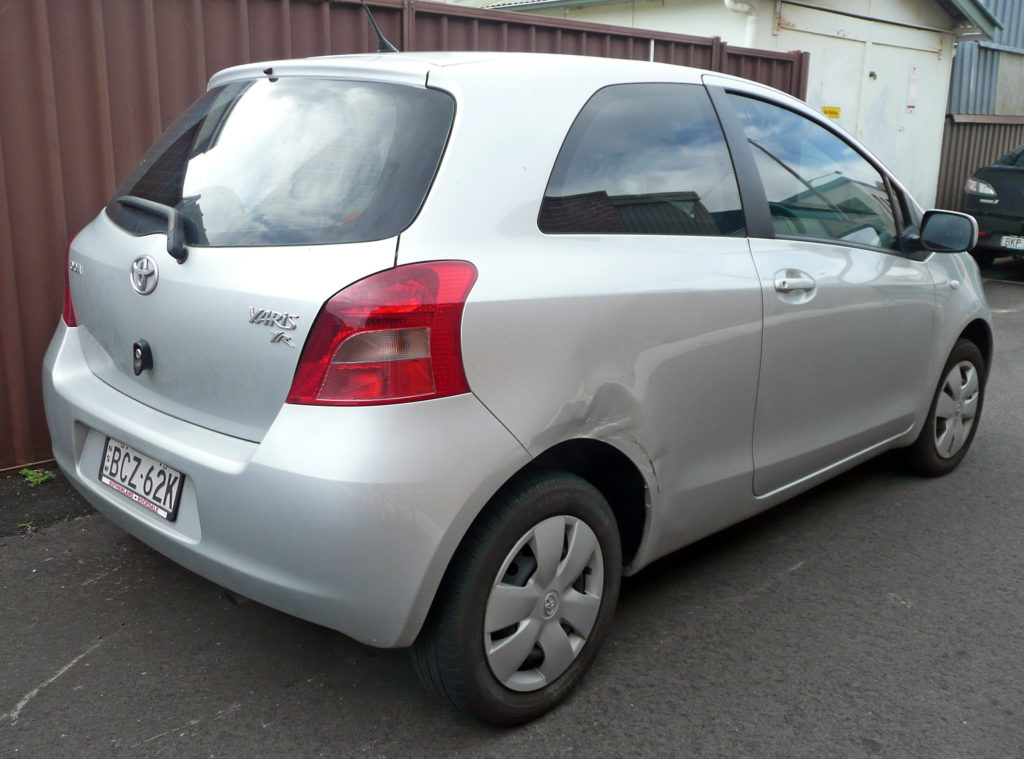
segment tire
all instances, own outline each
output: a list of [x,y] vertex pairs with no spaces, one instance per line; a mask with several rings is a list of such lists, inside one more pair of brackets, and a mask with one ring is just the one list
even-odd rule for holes
[[970,252],[978,264],[979,268],[985,269],[992,265],[996,256],[994,252],[975,250]]
[[955,345],[942,371],[940,381],[933,397],[925,423],[916,441],[906,451],[907,462],[915,471],[926,476],[939,476],[947,474],[957,467],[969,450],[981,418],[987,374],[983,356],[975,344],[961,338]]
[[616,521],[607,501],[593,485],[575,475],[554,471],[531,475],[494,500],[463,541],[413,651],[414,664],[422,682],[456,709],[494,725],[509,726],[525,723],[547,713],[569,695],[594,660],[609,625],[617,599],[621,576],[621,547]]

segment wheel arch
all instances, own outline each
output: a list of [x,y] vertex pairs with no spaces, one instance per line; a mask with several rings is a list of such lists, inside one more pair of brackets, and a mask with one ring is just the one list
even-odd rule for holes
[[628,567],[636,556],[642,543],[648,515],[647,483],[641,471],[627,455],[611,444],[594,439],[585,438],[565,441],[554,446],[532,460],[519,474],[521,475],[544,470],[561,470],[580,476],[597,488],[608,502],[615,516],[620,536],[623,566]]
[[991,371],[991,361],[993,353],[993,335],[989,324],[984,320],[979,318],[973,321],[965,327],[958,337],[958,339],[966,339],[977,345],[985,362],[985,373],[987,378]]
[[515,488],[526,478],[541,471],[552,470],[562,471],[577,475],[595,487],[608,502],[616,519],[622,548],[622,563],[625,568],[638,556],[647,525],[649,510],[647,482],[639,467],[622,451],[610,443],[588,438],[577,438],[558,443],[534,458],[509,477],[495,492],[475,517],[463,534],[450,558],[425,616],[424,627],[434,615],[439,599],[453,569],[457,565],[463,544],[482,520],[487,519],[494,503],[509,490]]

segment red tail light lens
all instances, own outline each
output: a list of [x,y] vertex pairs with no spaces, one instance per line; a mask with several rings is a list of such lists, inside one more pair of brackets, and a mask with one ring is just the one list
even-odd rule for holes
[[70,327],[77,327],[77,320],[71,296],[69,278],[70,256],[70,244],[65,255],[64,278],[64,290],[62,318],[66,325]]
[[466,261],[440,261],[406,265],[374,274],[340,291],[325,304],[306,340],[287,403],[311,405],[367,405],[408,402],[469,392],[462,361],[460,333],[464,303],[478,275],[475,267]]

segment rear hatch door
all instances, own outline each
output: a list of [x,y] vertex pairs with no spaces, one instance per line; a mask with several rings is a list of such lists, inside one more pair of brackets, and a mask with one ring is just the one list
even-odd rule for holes
[[[71,290],[87,363],[97,377],[140,402],[205,427],[250,440],[260,440],[286,398],[306,336],[324,302],[349,283],[394,265],[398,234],[417,216],[438,165],[451,127],[455,104],[449,95],[414,85],[294,76],[238,81],[212,89],[170,127],[125,181],[103,213],[76,238],[71,247]],[[180,215],[187,257],[180,263],[168,253],[168,208]],[[152,368],[137,369],[139,348],[152,357]],[[135,199],[150,203],[145,211]]]

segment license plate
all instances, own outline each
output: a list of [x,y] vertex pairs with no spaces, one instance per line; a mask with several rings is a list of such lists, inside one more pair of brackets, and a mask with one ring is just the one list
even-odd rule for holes
[[142,454],[129,446],[111,438],[107,438],[99,475],[99,481],[169,521],[175,521],[184,479],[182,474],[162,463]]
[[1020,236],[1006,235],[1002,235],[1002,246],[1006,248],[1020,250],[1024,250],[1024,237]]

